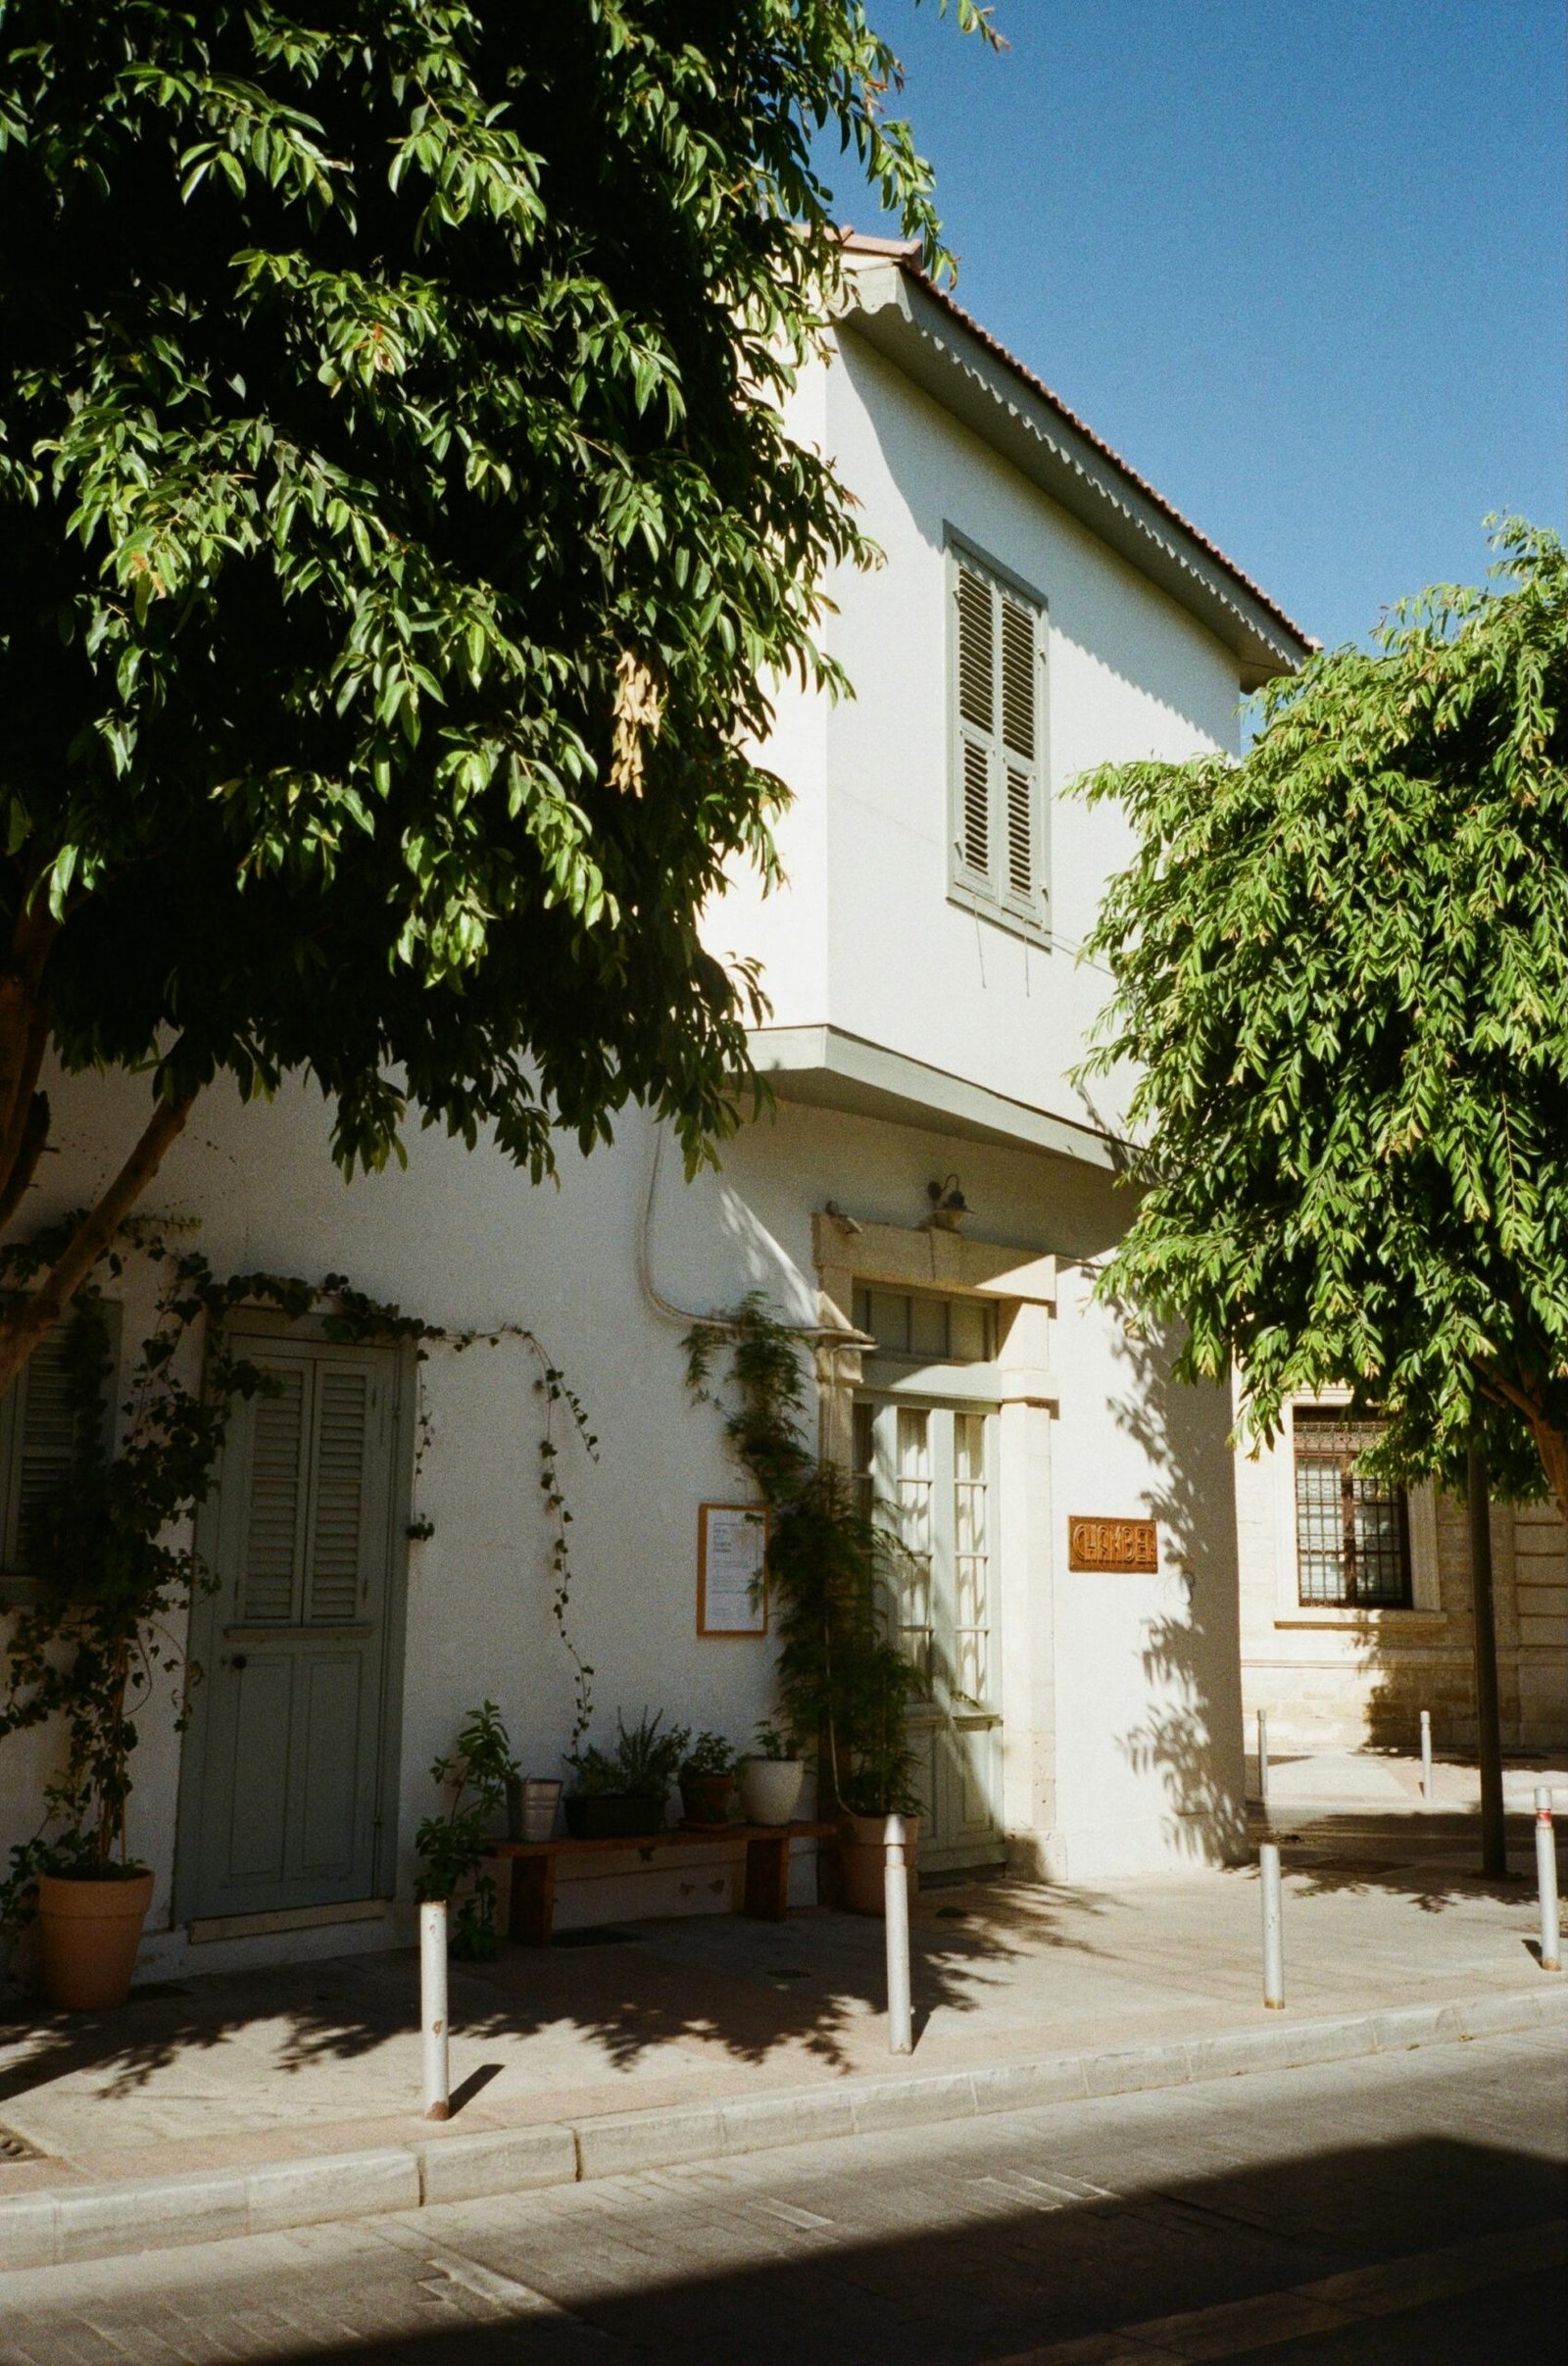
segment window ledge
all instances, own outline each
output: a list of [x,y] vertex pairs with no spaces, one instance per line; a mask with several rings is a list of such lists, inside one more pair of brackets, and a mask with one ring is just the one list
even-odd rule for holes
[[1054,940],[1048,917],[1033,918],[1013,910],[958,880],[949,880],[947,899],[951,906],[1023,939],[1049,953],[1053,948]]
[[1448,1623],[1446,1611],[1417,1605],[1408,1607],[1368,1607],[1325,1605],[1316,1609],[1302,1608],[1276,1615],[1274,1623],[1277,1628],[1303,1629],[1354,1630],[1359,1627],[1441,1628]]

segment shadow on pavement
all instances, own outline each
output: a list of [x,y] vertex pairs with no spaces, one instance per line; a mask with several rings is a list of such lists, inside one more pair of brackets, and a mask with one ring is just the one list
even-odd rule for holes
[[[637,1926],[633,1944],[543,1950],[508,1947],[494,1966],[451,1966],[453,2038],[470,2044],[564,2029],[594,2038],[614,2068],[628,2069],[662,2046],[696,2041],[721,2061],[758,2065],[786,2048],[845,2068],[850,2027],[885,2010],[884,1935],[880,1920],[807,1908],[774,1926],[716,1914]],[[53,2016],[14,2005],[0,2025],[0,2105],[75,2072],[108,2072],[107,2095],[127,2095],[182,2058],[191,2059],[248,2032],[267,2046],[268,2065],[287,2074],[328,2063],[353,2061],[416,2029],[416,1974],[410,1948],[167,1983],[117,2011]],[[932,1894],[918,1899],[911,1921],[912,1981],[918,2029],[936,2009],[975,2012],[1022,1947],[1059,1946],[1089,1951],[1038,1889],[1012,1896],[1003,1887]],[[1093,1899],[1073,1894],[1074,1921],[1095,1910]],[[4,2048],[25,2047],[7,2063]]]
[[[1366,2361],[1422,2358],[1424,2366],[1487,2366],[1528,2354],[1555,2308],[1564,2181],[1556,2165],[1524,2151],[1437,2138],[1322,2149],[1187,2180],[1130,2157],[1116,2193],[1061,2171],[1044,2124],[1023,2169],[1015,2134],[997,2162],[976,2148],[944,2161],[952,2198],[946,2224],[925,2224],[942,2195],[929,2175],[906,2197],[886,2150],[867,2156],[851,2216],[890,2221],[886,2235],[839,2237],[831,2211],[846,2206],[816,2149],[805,2172],[784,2160],[766,2193],[750,2181],[705,2194],[690,2173],[575,2191],[574,2225],[555,2214],[541,2235],[527,2195],[421,2223],[400,2220],[386,2246],[361,2246],[355,2287],[316,2278],[314,2309],[359,2339],[289,2335],[287,2292],[276,2293],[277,2318],[224,2286],[245,2272],[226,2260],[201,2288],[220,2343],[229,2308],[246,2310],[246,2355],[280,2361],[349,2357],[385,2366],[576,2366],[577,2360],[638,2358],[696,2366],[795,2366],[824,2358],[859,2366],[1021,2366],[1042,2346],[1122,2333],[1080,2353],[1087,2362],[1210,2357]],[[50,2338],[43,2314],[15,2326],[29,2355]],[[388,2319],[429,2312],[419,2330],[388,2332]],[[1247,2309],[1217,2322],[1197,2312]]]

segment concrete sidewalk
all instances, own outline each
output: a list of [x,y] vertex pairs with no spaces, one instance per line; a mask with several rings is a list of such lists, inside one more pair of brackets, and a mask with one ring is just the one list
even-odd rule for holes
[[[128,2209],[142,2180],[200,2180],[211,2193],[314,2161],[315,2216],[407,2203],[409,2178],[421,2193],[481,2147],[493,2166],[578,2176],[700,2150],[781,2141],[795,2120],[820,2134],[901,2106],[930,2116],[1140,2084],[1180,2083],[1246,2067],[1474,2035],[1491,2026],[1532,2026],[1565,1986],[1538,1969],[1531,1828],[1510,1817],[1511,1880],[1478,1880],[1473,1814],[1377,1815],[1375,1800],[1291,1803],[1275,1781],[1272,1826],[1285,1838],[1287,2013],[1264,2013],[1259,1996],[1259,1899],[1254,1870],[1198,1870],[1086,1891],[1008,1883],[922,1892],[911,1916],[917,2044],[911,2059],[887,2053],[881,1923],[812,1908],[778,1926],[720,1916],[646,1922],[452,1972],[454,2119],[435,2129],[418,2117],[417,1962],[412,1950],[152,1987],[117,2013],[49,2017],[0,2033],[0,2216],[22,2240],[24,2196]],[[329,2162],[396,2156],[388,2199],[355,2199]]]

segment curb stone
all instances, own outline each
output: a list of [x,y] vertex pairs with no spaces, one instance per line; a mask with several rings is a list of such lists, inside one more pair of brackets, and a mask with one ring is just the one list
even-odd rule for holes
[[128,2254],[378,2213],[397,2212],[810,2142],[1209,2082],[1256,2073],[1568,2025],[1567,1982],[1551,1989],[1509,1992],[1442,2006],[1419,2005],[1102,2052],[1063,2053],[961,2073],[845,2079],[837,2087],[436,2139],[415,2147],[392,2147],[159,2179],[130,2180],[0,2198],[0,2272]]

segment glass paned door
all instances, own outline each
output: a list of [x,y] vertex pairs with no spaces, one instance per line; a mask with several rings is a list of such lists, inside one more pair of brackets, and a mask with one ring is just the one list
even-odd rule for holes
[[933,1871],[999,1862],[1002,1854],[1000,1797],[1002,1719],[993,1618],[995,1595],[995,1416],[968,1408],[868,1398],[856,1405],[856,1474],[862,1501],[899,1543],[893,1569],[897,1636],[920,1677],[920,1696],[911,1706],[910,1725],[925,1822],[920,1862]]

